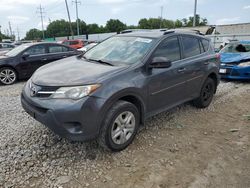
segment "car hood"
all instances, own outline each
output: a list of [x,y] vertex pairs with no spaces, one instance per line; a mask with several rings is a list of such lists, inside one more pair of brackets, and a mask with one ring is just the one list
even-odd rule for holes
[[224,63],[234,63],[232,62],[238,63],[242,61],[250,60],[250,53],[248,52],[244,53],[223,53],[219,54],[221,55],[221,62]]
[[106,77],[110,77],[111,75],[126,69],[126,67],[118,66],[111,66],[93,62],[89,62],[85,60],[75,56],[57,61],[44,66],[40,68],[33,74],[32,78],[32,82],[38,85],[47,86],[72,86],[99,83]]

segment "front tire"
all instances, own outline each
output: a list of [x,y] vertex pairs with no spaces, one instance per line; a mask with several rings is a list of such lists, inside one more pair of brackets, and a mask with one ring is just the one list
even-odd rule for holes
[[5,85],[10,85],[16,82],[17,78],[17,74],[15,70],[11,68],[7,67],[3,67],[5,68],[1,68],[0,71],[0,84]]
[[207,79],[204,83],[201,90],[199,98],[198,98],[193,101],[193,105],[198,108],[205,108],[209,106],[212,101],[216,88],[215,81],[211,78],[207,78]]
[[138,110],[134,104],[124,101],[117,101],[111,108],[108,112],[105,118],[103,126],[101,130],[100,135],[98,141],[100,146],[107,150],[117,152],[122,150],[132,143],[136,135],[139,126],[139,122],[140,116]]

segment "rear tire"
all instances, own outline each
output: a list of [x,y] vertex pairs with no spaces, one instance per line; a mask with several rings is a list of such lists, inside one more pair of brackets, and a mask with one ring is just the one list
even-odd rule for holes
[[10,85],[16,82],[17,78],[17,74],[15,70],[11,68],[7,67],[4,67],[0,69],[0,84],[5,85]]
[[204,83],[201,90],[199,98],[198,98],[193,101],[193,105],[198,108],[205,108],[209,106],[212,101],[216,88],[216,86],[214,80],[211,78],[207,78],[207,79]]
[[99,145],[103,147],[105,149],[109,151],[112,151],[117,152],[122,150],[132,143],[136,135],[139,125],[139,121],[140,117],[139,112],[135,105],[131,103],[124,101],[117,101],[111,108],[108,112],[103,123],[103,127],[102,127],[98,141]]

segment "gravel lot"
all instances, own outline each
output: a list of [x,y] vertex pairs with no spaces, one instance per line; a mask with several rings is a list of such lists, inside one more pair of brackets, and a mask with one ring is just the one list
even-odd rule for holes
[[207,109],[200,110],[186,104],[156,116],[148,120],[145,126],[129,148],[119,153],[109,153],[102,150],[95,142],[85,143],[73,143],[58,137],[42,125],[31,118],[22,110],[20,103],[20,93],[24,82],[9,86],[0,86],[0,135],[0,187],[110,187],[157,187],[161,188],[168,187],[250,187],[250,142],[249,138],[250,132],[250,122],[246,115],[250,115],[250,84],[238,82],[221,82],[219,88],[212,105]]

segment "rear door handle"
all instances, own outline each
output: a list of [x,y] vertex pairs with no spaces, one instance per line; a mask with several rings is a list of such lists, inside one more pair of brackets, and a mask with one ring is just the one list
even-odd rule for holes
[[47,58],[42,58],[42,61],[47,61]]
[[180,68],[179,70],[178,68],[178,73],[182,73],[186,71],[186,68]]
[[65,58],[69,56],[65,55],[62,57]]

